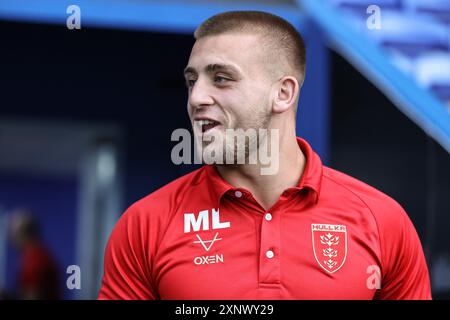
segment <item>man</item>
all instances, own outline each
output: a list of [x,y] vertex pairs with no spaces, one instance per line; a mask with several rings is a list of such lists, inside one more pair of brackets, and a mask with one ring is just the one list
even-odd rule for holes
[[38,223],[32,213],[24,209],[18,209],[12,214],[11,223],[11,239],[13,246],[21,253],[18,277],[19,283],[19,298],[29,300],[51,300],[60,299],[58,268],[54,259],[45,246],[40,238]]
[[[301,37],[293,27],[281,18],[263,12],[227,12],[208,19],[194,32],[196,38],[185,73],[189,93],[188,111],[203,160],[212,163],[174,181],[131,206],[116,225],[106,248],[104,274],[99,299],[431,299],[428,272],[420,242],[415,230],[406,213],[394,200],[362,182],[322,165],[321,160],[305,140],[296,137],[295,123],[299,94],[305,75],[305,48]],[[278,162],[277,171],[262,175],[262,160],[252,164],[248,160],[267,144]],[[251,136],[245,140],[244,164],[235,153],[240,145],[227,134],[238,130],[267,132],[255,139]]]

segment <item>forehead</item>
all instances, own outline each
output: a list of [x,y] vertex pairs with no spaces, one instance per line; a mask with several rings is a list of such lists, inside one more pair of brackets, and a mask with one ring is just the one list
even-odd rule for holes
[[222,35],[207,36],[196,41],[192,49],[188,64],[188,66],[200,71],[205,66],[209,64],[230,64],[236,66],[242,72],[249,75],[261,69],[260,65],[262,53],[261,37],[253,34],[220,34]]

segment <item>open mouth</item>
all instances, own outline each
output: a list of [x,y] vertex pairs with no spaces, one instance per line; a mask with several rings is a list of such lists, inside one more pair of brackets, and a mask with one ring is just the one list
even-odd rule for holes
[[220,125],[220,123],[212,120],[208,120],[204,119],[206,120],[199,120],[197,121],[201,129],[202,133],[204,133],[219,125]]

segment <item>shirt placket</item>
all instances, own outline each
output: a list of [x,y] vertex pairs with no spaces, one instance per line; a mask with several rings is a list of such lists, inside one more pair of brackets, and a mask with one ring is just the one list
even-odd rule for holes
[[259,268],[259,284],[263,286],[278,286],[280,283],[280,260],[281,256],[280,239],[280,212],[265,212],[262,218],[260,241]]

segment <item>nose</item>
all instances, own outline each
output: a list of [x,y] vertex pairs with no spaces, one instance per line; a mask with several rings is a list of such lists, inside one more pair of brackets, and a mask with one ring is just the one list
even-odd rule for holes
[[193,86],[190,91],[188,101],[190,108],[197,109],[206,107],[211,106],[214,102],[209,90],[208,85],[204,79],[198,78]]

